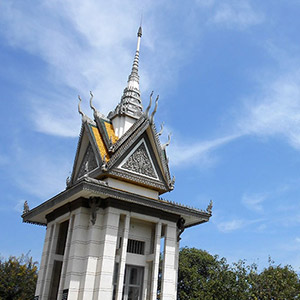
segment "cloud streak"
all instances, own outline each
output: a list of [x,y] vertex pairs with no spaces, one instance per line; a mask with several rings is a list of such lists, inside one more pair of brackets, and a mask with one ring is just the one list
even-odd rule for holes
[[[84,98],[83,109],[88,115],[90,111],[87,98],[89,90],[93,90],[96,107],[105,114],[117,104],[126,83],[134,53],[136,21],[141,14],[136,1],[113,1],[104,6],[97,1],[72,1],[66,0],[62,6],[60,1],[51,1],[51,3],[41,3],[33,9],[25,9],[26,1],[13,5],[10,0],[3,3],[0,11],[2,32],[12,47],[20,48],[41,58],[47,65],[45,76],[46,83],[58,87],[52,93],[36,86],[26,97],[31,105],[31,118],[36,130],[48,134],[66,137],[74,137],[78,135],[80,123],[76,110],[77,92]],[[300,91],[299,72],[295,71],[285,76],[279,76],[274,81],[266,80],[262,84],[261,92],[254,96],[245,96],[245,106],[239,113],[240,117],[234,122],[234,132],[212,140],[189,143],[174,144],[168,150],[173,166],[180,166],[194,158],[202,165],[212,165],[215,160],[210,153],[240,137],[248,135],[265,136],[282,136],[296,149],[300,149]],[[143,91],[158,82],[162,87],[168,78],[175,78],[182,58],[187,56],[186,53],[180,52],[174,41],[166,35],[160,19],[154,21],[152,12],[167,9],[161,4],[153,4],[147,0],[143,5],[144,13],[149,15],[149,28],[151,40],[145,34],[142,45],[151,54],[142,69]],[[228,25],[230,29],[239,27],[244,28],[262,23],[264,19],[263,15],[252,8],[249,1],[226,1],[221,3],[211,0],[199,0],[195,3],[209,11],[213,11],[211,22]],[[153,61],[161,61],[160,67],[166,66],[164,72],[156,72],[172,75],[158,78],[151,74]],[[189,31],[194,27],[188,26]],[[160,41],[159,47],[155,44]],[[176,67],[176,61],[180,61]],[[188,46],[185,51],[189,51]]]
[[257,12],[250,6],[249,2],[245,1],[234,2],[230,1],[232,2],[223,3],[217,8],[215,13],[211,20],[213,23],[220,24],[224,25],[231,29],[238,29],[242,30],[247,28],[261,23],[265,20],[261,13]]
[[239,135],[230,135],[212,140],[199,142],[195,143],[190,143],[182,141],[182,139],[174,139],[177,140],[181,140],[181,143],[176,143],[170,147],[168,153],[170,156],[172,165],[177,166],[185,165],[189,163],[194,163],[198,161],[201,165],[210,165],[214,160],[211,155],[213,151],[222,146],[235,140],[241,136]]
[[[50,85],[47,91],[33,85],[28,92],[27,99],[35,113],[31,118],[37,130],[49,134],[66,137],[75,135],[75,130],[67,130],[62,123],[67,119],[72,129],[78,120],[78,115],[68,113],[71,107],[76,107],[75,101],[78,93],[84,98],[89,95],[89,91],[93,90],[95,106],[106,115],[119,101],[128,76],[134,56],[136,43],[136,32],[142,10],[147,17],[145,21],[146,34],[144,34],[141,47],[145,56],[148,52],[147,60],[143,60],[143,55],[141,55],[141,78],[143,78],[141,86],[142,93],[153,86],[161,90],[168,81],[176,80],[177,68],[186,57],[180,47],[176,46],[176,40],[169,38],[163,25],[164,19],[158,16],[164,13],[173,13],[164,3],[155,4],[151,1],[144,1],[142,5],[137,1],[111,1],[104,4],[96,0],[85,1],[73,1],[65,0],[62,5],[61,1],[41,2],[33,7],[26,5],[26,1],[20,2],[6,1],[1,4],[0,19],[1,31],[7,42],[11,47],[24,50],[41,59],[47,65],[43,75],[45,85]],[[89,112],[88,101],[84,101],[83,110]],[[184,51],[189,51],[187,43]],[[52,86],[54,91],[48,93]]]
[[249,194],[245,193],[242,197],[242,202],[247,208],[256,212],[263,212],[263,202],[266,200],[267,196],[263,194]]
[[234,220],[219,222],[217,225],[218,230],[224,233],[226,233],[230,232],[235,231],[245,226],[246,224],[247,223],[243,220],[239,219],[232,219]]
[[247,103],[245,107],[244,116],[238,120],[237,124],[241,132],[245,134],[249,134],[261,136],[279,136],[287,140],[290,145],[300,151],[300,82],[299,78],[300,73],[297,71],[292,71],[284,75],[280,76],[272,82],[264,81],[261,93],[252,98],[248,99]]

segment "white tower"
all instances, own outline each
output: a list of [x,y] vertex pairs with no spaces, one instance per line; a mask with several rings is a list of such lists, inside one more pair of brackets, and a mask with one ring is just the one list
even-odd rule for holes
[[92,103],[93,95],[91,94],[90,105],[94,113],[94,121],[86,116],[81,110],[79,101],[79,111],[82,116],[82,126],[72,173],[65,190],[31,210],[26,210],[22,217],[25,222],[47,226],[46,235],[38,278],[35,300],[109,300],[113,299],[136,300],[157,300],[159,264],[162,264],[161,285],[159,291],[161,300],[175,300],[177,287],[178,256],[180,235],[184,229],[208,221],[211,215],[211,206],[206,211],[194,209],[162,199],[158,196],[173,189],[174,181],[170,176],[166,151],[167,144],[161,146],[154,122],[154,116],[157,108],[158,98],[150,116],[152,94],[147,108],[144,112],[140,96],[138,68],[140,43],[142,31],[139,27],[137,48],[131,72],[121,100],[114,111],[109,114],[107,118],[98,112]]

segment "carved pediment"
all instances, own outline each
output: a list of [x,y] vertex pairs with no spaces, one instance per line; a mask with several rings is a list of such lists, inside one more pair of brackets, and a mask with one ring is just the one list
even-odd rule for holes
[[78,174],[77,178],[79,178],[90,172],[98,167],[97,161],[93,150],[91,145],[89,142],[88,148],[87,146],[86,152],[81,164]]
[[120,165],[120,168],[137,174],[153,178],[154,179],[158,179],[158,176],[153,163],[148,149],[143,139],[130,153]]

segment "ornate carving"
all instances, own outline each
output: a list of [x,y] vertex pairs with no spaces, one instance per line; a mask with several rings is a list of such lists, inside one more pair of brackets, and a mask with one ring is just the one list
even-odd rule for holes
[[145,147],[144,143],[142,143],[128,159],[121,167],[121,168],[151,177],[156,178],[157,178],[154,169],[152,165],[148,154]]
[[152,102],[153,90],[150,95],[150,99],[148,107],[146,108],[145,115],[147,118],[149,115],[149,111],[151,107]]
[[113,150],[114,154],[108,162],[108,169],[120,158],[129,147],[130,145],[134,144],[134,143],[147,128],[149,123],[144,119],[146,118],[142,117],[134,123],[130,128],[113,146]]
[[93,170],[98,167],[98,166],[91,144],[88,145],[85,156],[83,160],[78,174],[78,178],[82,177],[83,176]]
[[164,126],[164,121],[161,125],[161,129],[157,134],[157,136],[161,136],[163,132]]
[[71,184],[71,180],[69,175],[66,179],[66,188],[69,188]]
[[175,181],[175,177],[174,175],[172,179],[169,183],[169,187],[172,191],[174,188]]
[[180,217],[177,222],[178,233],[177,236],[177,241],[178,243],[181,239],[180,237],[183,232],[185,229],[185,219],[181,217]]
[[157,95],[155,103],[155,106],[153,111],[150,117],[150,124],[153,124],[154,122],[154,116],[157,110],[158,104],[159,95]]
[[210,214],[212,214],[213,201],[211,199],[206,209],[206,211]]
[[162,150],[165,150],[167,146],[169,146],[171,139],[171,137],[172,133],[169,133],[168,137],[168,141],[163,145],[162,146]]
[[28,213],[30,209],[29,208],[28,202],[26,201],[25,200],[23,210],[23,214],[24,214]]
[[91,221],[92,225],[94,225],[96,221],[97,215],[97,210],[99,209],[100,199],[95,197],[90,197],[89,200],[89,205],[91,209]]

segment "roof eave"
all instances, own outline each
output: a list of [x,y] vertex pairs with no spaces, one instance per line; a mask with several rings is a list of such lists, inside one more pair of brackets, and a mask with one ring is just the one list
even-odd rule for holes
[[88,198],[92,196],[97,197],[106,198],[110,197],[124,201],[134,203],[143,206],[153,207],[152,208],[179,215],[187,220],[186,227],[190,227],[202,223],[207,222],[212,214],[205,211],[192,208],[177,204],[166,200],[150,198],[110,187],[104,182],[86,177],[79,180],[77,184],[66,190],[60,193],[24,214],[22,216],[23,222],[43,225],[47,225],[46,215],[63,205],[73,201],[81,197]]

